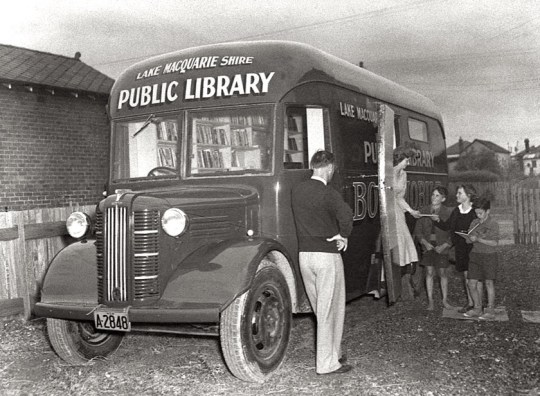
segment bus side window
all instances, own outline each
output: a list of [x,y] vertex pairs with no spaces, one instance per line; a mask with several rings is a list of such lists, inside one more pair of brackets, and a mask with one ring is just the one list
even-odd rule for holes
[[325,119],[324,110],[318,107],[300,108],[296,107],[287,109],[286,116],[286,123],[284,127],[284,169],[309,169],[309,160],[314,153],[319,150],[325,149]]
[[428,142],[428,133],[427,124],[423,121],[417,120],[409,117],[408,122],[409,135],[411,139],[424,142]]

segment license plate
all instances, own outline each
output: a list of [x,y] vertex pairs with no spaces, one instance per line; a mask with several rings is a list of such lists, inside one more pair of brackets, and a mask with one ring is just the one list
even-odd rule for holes
[[131,322],[130,324],[128,313],[123,311],[101,310],[95,310],[94,313],[94,318],[95,328],[100,330],[115,331],[131,331]]

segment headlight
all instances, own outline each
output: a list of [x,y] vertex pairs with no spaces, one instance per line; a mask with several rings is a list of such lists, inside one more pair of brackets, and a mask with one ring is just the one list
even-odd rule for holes
[[162,217],[161,221],[163,230],[170,236],[175,237],[179,236],[187,229],[188,221],[187,215],[179,209],[175,208],[170,209],[166,210]]
[[82,238],[87,235],[90,229],[90,224],[91,224],[89,216],[84,213],[80,212],[73,212],[68,218],[66,222],[66,227],[68,232],[71,237],[78,239]]

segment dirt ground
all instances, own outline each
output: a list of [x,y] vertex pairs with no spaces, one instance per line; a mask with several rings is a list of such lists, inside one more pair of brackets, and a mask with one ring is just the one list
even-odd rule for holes
[[[497,286],[497,304],[505,306],[510,320],[503,322],[483,322],[442,318],[442,308],[438,294],[436,311],[427,311],[425,297],[388,308],[384,299],[376,300],[368,296],[347,304],[344,344],[350,362],[355,368],[350,373],[332,376],[318,376],[315,372],[314,323],[312,315],[296,316],[287,358],[282,368],[264,384],[243,383],[230,374],[225,364],[216,338],[165,335],[129,334],[118,351],[107,360],[95,361],[83,366],[70,366],[57,357],[49,345],[43,320],[24,322],[17,320],[0,322],[0,395],[314,395],[538,395],[540,387],[540,323],[526,323],[520,311],[540,311],[540,248],[506,245],[500,247],[501,271]],[[451,301],[458,306],[466,302],[458,275],[453,273],[449,284]]]

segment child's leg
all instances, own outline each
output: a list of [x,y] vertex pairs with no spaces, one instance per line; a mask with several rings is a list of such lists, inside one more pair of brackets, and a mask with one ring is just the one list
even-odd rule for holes
[[[479,308],[482,309],[483,307],[483,281],[478,280],[477,282],[476,289],[478,298]],[[475,307],[476,309],[476,304]]]
[[449,304],[447,299],[448,295],[448,281],[447,268],[441,268],[439,269],[440,277],[440,282],[441,286],[442,298],[443,306],[446,308],[451,308],[451,305]]
[[474,279],[468,279],[468,288],[471,298],[473,302],[474,309],[481,309],[482,305],[481,304],[481,298],[478,294],[478,284],[479,284],[478,280]]
[[494,303],[495,299],[495,295],[494,280],[487,280],[485,281],[486,285],[487,294],[488,302],[488,308],[492,309],[495,308]]
[[468,305],[470,306],[474,306],[474,301],[472,296],[473,290],[470,289],[469,284],[468,275],[468,271],[464,271],[463,273],[465,285],[466,293],[467,293]]
[[434,271],[434,266],[426,266],[426,288],[428,299],[428,310],[434,310],[433,293]]

